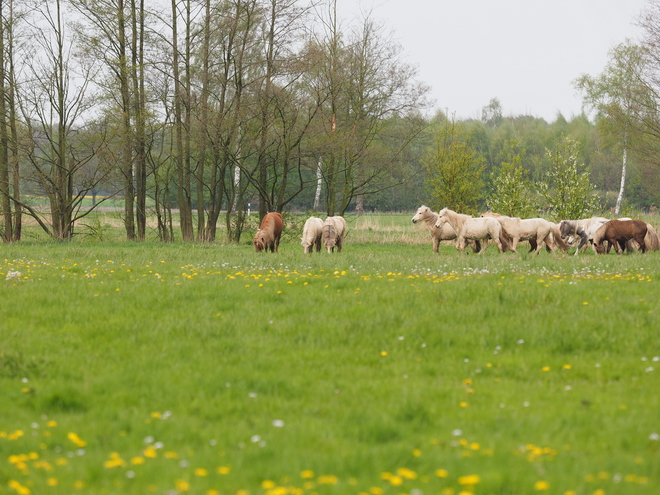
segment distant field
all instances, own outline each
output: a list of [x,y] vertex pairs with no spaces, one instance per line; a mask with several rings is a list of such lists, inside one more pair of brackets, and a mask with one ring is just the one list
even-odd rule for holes
[[424,228],[410,224],[411,215],[349,217],[350,230],[343,253],[303,255],[296,232],[289,232],[277,255],[253,253],[248,232],[240,245],[219,245],[103,242],[89,238],[62,245],[37,239],[3,247],[0,265],[0,493],[71,495],[84,494],[324,495],[441,495],[496,494],[631,495],[660,493],[660,341],[657,336],[660,254],[557,256],[499,255],[492,246],[483,256],[460,255],[448,244],[435,256]]

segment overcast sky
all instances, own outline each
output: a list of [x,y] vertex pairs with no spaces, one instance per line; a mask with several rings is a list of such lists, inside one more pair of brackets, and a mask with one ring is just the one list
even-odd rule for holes
[[481,118],[481,110],[493,98],[499,98],[504,115],[528,114],[554,122],[559,111],[568,119],[581,113],[581,98],[573,87],[573,81],[582,74],[599,75],[605,67],[610,49],[628,38],[639,40],[642,30],[635,25],[636,19],[647,4],[647,0],[338,0],[339,15],[345,18],[363,18],[361,12],[371,11],[373,18],[383,22],[403,47],[406,60],[418,68],[418,79],[430,85],[436,108],[447,110],[458,118]]

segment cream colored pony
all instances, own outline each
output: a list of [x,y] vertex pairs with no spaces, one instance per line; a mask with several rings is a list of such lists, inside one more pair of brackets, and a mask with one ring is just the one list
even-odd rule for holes
[[[553,254],[556,250],[552,230],[552,225],[546,220],[541,218],[521,219],[517,217],[511,217],[500,215],[494,218],[500,222],[504,232],[510,240],[510,250],[517,254],[517,246],[520,240],[525,240],[530,241],[536,254],[540,253],[544,242]],[[481,216],[486,217],[490,215],[486,213]]]
[[322,226],[322,241],[325,246],[328,253],[333,253],[336,245],[338,252],[341,252],[344,238],[346,233],[347,227],[345,219],[341,216],[330,216],[332,217],[327,217]]
[[305,221],[301,243],[304,249],[304,253],[312,253],[314,248],[316,248],[316,252],[320,252],[321,248],[321,244],[323,221],[319,218],[312,216]]
[[[492,239],[496,244],[500,252],[504,252],[505,246],[502,241],[502,228],[498,220],[491,218],[475,218],[468,215],[458,213],[445,207],[439,213],[435,224],[435,228],[442,228],[445,223],[449,223],[455,231],[457,235],[457,241],[456,248],[464,254],[467,240],[473,240]],[[485,251],[486,245],[479,252],[480,255]]]
[[[438,253],[440,242],[446,240],[455,240],[457,237],[456,233],[449,223],[445,223],[441,228],[435,228],[435,224],[439,215],[432,211],[428,206],[421,205],[412,219],[413,224],[421,221],[425,222],[431,234],[433,241],[433,252]],[[474,245],[471,245],[475,253],[481,250],[481,245],[479,241],[476,241]]]

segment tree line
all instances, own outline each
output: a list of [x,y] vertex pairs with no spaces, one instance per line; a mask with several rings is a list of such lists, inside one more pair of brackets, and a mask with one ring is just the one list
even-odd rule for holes
[[[416,80],[416,69],[405,61],[402,48],[369,11],[349,22],[342,19],[335,0],[307,3],[289,0],[0,0],[0,233],[5,243],[20,240],[23,219],[29,215],[54,239],[70,240],[83,219],[110,198],[120,199],[127,240],[143,240],[148,236],[147,218],[156,218],[158,240],[215,241],[219,223],[223,221],[229,241],[240,241],[249,204],[259,211],[309,210],[342,215],[349,210],[410,210],[422,202],[471,211],[492,207],[520,215],[532,210],[556,212],[570,203],[576,184],[589,201],[581,208],[651,207],[658,203],[657,170],[653,150],[660,125],[650,126],[654,88],[650,79],[640,82],[642,68],[652,75],[651,54],[660,52],[649,40],[612,52],[612,65],[624,75],[586,76],[576,83],[595,119],[580,114],[569,121],[559,114],[553,123],[530,116],[507,116],[496,98],[483,108],[482,118],[456,121],[448,111],[429,115],[428,86]],[[649,11],[649,19],[660,18],[658,9]],[[633,93],[622,96],[620,85]]]

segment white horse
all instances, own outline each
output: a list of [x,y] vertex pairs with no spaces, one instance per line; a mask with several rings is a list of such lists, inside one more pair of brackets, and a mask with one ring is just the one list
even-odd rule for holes
[[312,253],[314,248],[316,248],[316,252],[320,252],[321,248],[321,244],[323,221],[322,219],[312,216],[305,221],[301,243],[304,249],[304,253]]
[[[435,224],[439,215],[434,212],[428,207],[421,205],[412,219],[413,224],[421,221],[425,222],[431,234],[433,241],[433,252],[438,253],[440,242],[444,240],[455,240],[457,237],[456,233],[449,223],[445,223],[441,228],[435,228]],[[473,248],[474,252],[477,252],[481,250],[481,246],[479,241],[475,241]]]
[[511,239],[510,248],[514,253],[518,253],[516,249],[519,241],[524,240],[530,241],[533,249],[537,255],[541,250],[544,242],[554,255],[555,249],[555,245],[552,230],[552,225],[544,219],[540,218],[522,219],[516,217],[500,216],[494,218],[502,225],[504,233]]
[[341,216],[330,216],[332,217],[327,217],[322,226],[322,241],[325,246],[328,253],[333,253],[336,245],[338,252],[341,252],[344,238],[346,233],[347,227],[345,219]]
[[588,242],[593,246],[593,238],[595,233],[603,224],[608,222],[609,220],[603,217],[593,217],[588,219],[574,220],[562,220],[560,223],[560,231],[561,239],[565,239],[571,235],[577,235],[582,239],[574,254],[577,255],[581,249],[584,251]]
[[[439,213],[435,224],[435,228],[441,228],[445,223],[449,223],[455,231],[457,235],[457,249],[462,253],[464,253],[467,240],[473,240],[492,239],[498,247],[500,253],[505,250],[502,240],[502,228],[499,222],[493,218],[475,218],[468,215],[458,213],[445,207]],[[485,250],[485,246],[479,252],[481,255]]]

